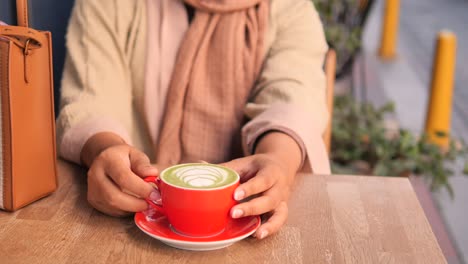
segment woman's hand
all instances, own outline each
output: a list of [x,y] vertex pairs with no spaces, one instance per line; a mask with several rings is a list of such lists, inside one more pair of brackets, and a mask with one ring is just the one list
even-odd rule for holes
[[252,215],[259,215],[267,213],[271,214],[268,220],[256,231],[255,236],[260,239],[264,238],[268,235],[277,232],[286,221],[288,213],[287,201],[289,197],[292,183],[295,175],[298,170],[302,160],[300,149],[296,142],[292,138],[285,134],[278,132],[270,132],[261,139],[257,145],[256,154],[251,156],[234,160],[223,165],[231,168],[238,172],[241,178],[241,184],[235,191],[234,198],[239,201],[248,197],[254,198],[246,202],[238,204],[231,209],[231,217],[236,218]]
[[[153,176],[158,175],[158,170],[150,164],[149,158],[145,154],[134,148],[121,142],[118,144],[111,144],[107,146],[101,151],[91,151],[89,144],[97,138],[90,140],[83,149],[96,154],[92,159],[88,173],[88,201],[93,207],[102,212],[114,216],[123,216],[133,212],[148,210],[148,206],[144,198],[149,198],[156,201],[160,198],[159,192],[155,191],[151,185],[143,180],[142,177]],[[105,142],[104,139],[98,142]],[[84,154],[82,152],[82,160]]]

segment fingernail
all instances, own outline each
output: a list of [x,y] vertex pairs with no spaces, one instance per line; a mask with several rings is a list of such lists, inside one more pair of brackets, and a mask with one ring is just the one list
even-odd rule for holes
[[266,230],[262,230],[260,233],[260,237],[258,238],[262,239],[264,238],[268,235],[268,231]]
[[150,197],[149,195],[150,200],[155,201],[157,201],[161,199],[161,196],[159,192],[155,191],[153,191],[152,193],[151,191]]
[[234,209],[232,213],[232,218],[238,218],[242,216],[243,215],[243,211],[240,209]]
[[234,199],[238,201],[243,199],[245,196],[245,191],[241,189],[242,190],[236,190],[234,195]]

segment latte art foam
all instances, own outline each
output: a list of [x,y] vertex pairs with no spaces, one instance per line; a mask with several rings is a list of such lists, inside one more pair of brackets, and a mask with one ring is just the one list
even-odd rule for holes
[[173,172],[175,176],[188,185],[194,187],[209,187],[217,185],[222,185],[225,183],[227,183],[228,175],[227,171],[217,167],[203,166],[199,166],[195,167],[184,167],[177,169]]
[[228,185],[236,181],[238,178],[237,174],[233,171],[227,168],[215,165],[197,164],[184,164],[173,167],[162,173],[162,179],[166,182],[178,186],[199,189],[208,189],[220,187]]

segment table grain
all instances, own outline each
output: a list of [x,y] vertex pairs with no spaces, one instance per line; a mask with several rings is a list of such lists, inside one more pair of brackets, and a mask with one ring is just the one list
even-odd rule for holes
[[146,235],[138,229],[131,218],[113,218],[100,213],[89,206],[86,200],[86,182],[85,171],[64,161],[58,161],[59,188],[54,194],[14,213],[0,212],[0,263],[187,263],[370,263],[446,263],[443,255],[410,183],[407,178],[378,177],[299,174],[296,179],[293,193],[289,203],[289,219],[280,232],[260,242],[250,237],[224,249],[205,252],[193,252],[171,248]]

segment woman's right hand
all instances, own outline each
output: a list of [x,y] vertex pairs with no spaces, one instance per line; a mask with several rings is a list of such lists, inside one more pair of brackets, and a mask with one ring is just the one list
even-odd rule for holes
[[145,198],[156,200],[160,199],[159,192],[141,178],[149,176],[154,176],[158,175],[158,170],[150,164],[149,158],[143,153],[135,148],[125,144],[116,144],[118,145],[109,146],[97,154],[92,160],[88,173],[88,191],[87,198],[89,203],[98,210],[109,215],[116,216],[124,216],[130,213],[147,210],[148,206]]

